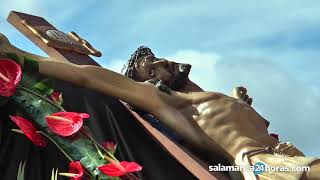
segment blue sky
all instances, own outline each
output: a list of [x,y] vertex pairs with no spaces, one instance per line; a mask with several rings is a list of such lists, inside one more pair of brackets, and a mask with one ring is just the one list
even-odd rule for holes
[[251,0],[233,1],[169,1],[90,1],[80,0],[76,1],[4,0],[0,8],[0,31],[8,36],[12,43],[25,50],[38,54],[45,54],[6,22],[6,18],[10,10],[20,11],[44,17],[58,28],[66,32],[74,31],[87,40],[104,54],[101,58],[94,58],[105,67],[119,72],[122,66],[138,46],[146,45],[153,49],[156,55],[169,58],[179,62],[187,62],[193,65],[191,79],[208,91],[217,91],[229,94],[233,87],[242,85],[248,88],[250,94],[254,99],[254,108],[272,123],[269,131],[279,133],[282,140],[292,142],[308,155],[320,156],[320,144],[318,143],[320,123],[320,81],[319,77],[320,35],[319,11],[320,1],[303,1],[283,0],[255,1]]

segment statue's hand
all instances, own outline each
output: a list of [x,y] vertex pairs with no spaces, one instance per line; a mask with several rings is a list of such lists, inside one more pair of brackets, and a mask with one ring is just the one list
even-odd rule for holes
[[247,89],[244,87],[240,86],[240,87],[233,88],[232,93],[232,97],[233,97],[237,99],[243,100],[245,102],[250,105],[252,104],[253,100],[247,93]]
[[275,147],[274,152],[278,154],[282,154],[290,156],[304,156],[304,154],[291,143],[289,142],[280,142],[282,143],[277,143],[279,144]]

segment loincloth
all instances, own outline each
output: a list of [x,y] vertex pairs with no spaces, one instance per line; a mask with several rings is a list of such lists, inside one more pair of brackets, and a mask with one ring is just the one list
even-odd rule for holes
[[[299,180],[306,171],[301,170],[302,166],[308,166],[318,159],[313,157],[306,157],[297,149],[291,144],[287,143],[280,143],[275,147],[266,147],[268,148],[254,150],[242,153],[242,157],[236,158],[235,165],[250,166],[254,166],[255,170],[261,171],[259,172],[255,176],[254,172],[246,171],[242,171],[243,176],[247,180]],[[267,170],[266,166],[270,166]],[[262,168],[266,168],[263,172]],[[277,148],[280,146],[281,144],[281,148]]]

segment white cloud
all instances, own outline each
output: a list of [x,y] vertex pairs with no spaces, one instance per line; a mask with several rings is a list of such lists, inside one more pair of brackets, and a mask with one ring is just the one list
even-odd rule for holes
[[112,59],[114,60],[109,61],[111,62],[100,64],[104,67],[118,73],[121,73],[121,71],[123,67],[123,66],[126,62],[126,60],[118,59]]
[[220,57],[218,54],[214,53],[202,53],[198,51],[192,50],[180,50],[173,54],[168,56],[167,59],[172,59],[177,62],[183,63],[187,63],[192,65],[192,70],[190,74],[190,79],[196,82],[204,89],[211,89],[215,87],[213,84],[207,83],[216,81],[217,76],[215,68],[217,61],[219,61]]

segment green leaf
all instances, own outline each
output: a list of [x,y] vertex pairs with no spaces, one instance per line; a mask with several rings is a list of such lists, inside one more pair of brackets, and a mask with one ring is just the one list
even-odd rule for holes
[[41,81],[36,83],[33,87],[33,89],[35,89],[39,91],[40,91],[41,94],[45,95],[49,95],[54,91],[52,87],[52,80],[50,79],[45,79]]
[[17,176],[17,180],[24,180],[24,176],[25,166],[25,161],[22,162],[22,160],[19,165]]
[[56,170],[55,176],[55,180],[58,180],[58,167]]
[[51,180],[55,180],[55,172],[54,167],[51,172]]
[[59,180],[57,179],[58,177],[58,168],[55,170],[53,167],[51,175],[51,180]]
[[23,74],[22,79],[20,83],[23,87],[27,88],[31,88],[30,89],[38,82],[42,80],[41,78],[37,77],[33,77],[33,75],[31,75],[31,74],[27,72],[23,72]]

